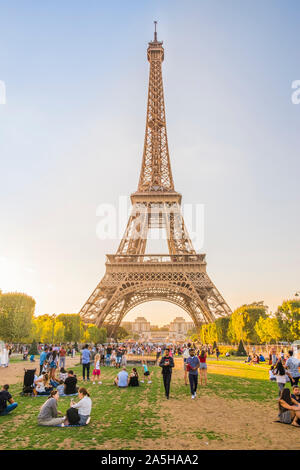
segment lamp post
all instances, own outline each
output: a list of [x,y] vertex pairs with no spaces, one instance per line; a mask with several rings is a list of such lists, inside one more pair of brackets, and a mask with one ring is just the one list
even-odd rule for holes
[[54,337],[54,331],[56,318],[56,314],[52,314],[54,315],[51,315],[52,323],[52,345],[53,347]]

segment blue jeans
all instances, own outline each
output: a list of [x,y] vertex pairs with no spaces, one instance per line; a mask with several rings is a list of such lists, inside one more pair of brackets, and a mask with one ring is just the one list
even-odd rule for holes
[[17,403],[13,403],[9,405],[4,409],[4,410],[0,412],[0,416],[4,416],[8,414],[15,409],[18,405]]
[[110,360],[111,356],[112,355],[108,354],[106,356],[106,366],[109,367],[110,365]]
[[79,423],[77,424],[81,425],[85,425],[87,420],[89,417],[89,415],[83,415],[79,414]]
[[191,394],[194,395],[194,393],[196,393],[198,382],[198,374],[190,374],[189,372],[189,378]]

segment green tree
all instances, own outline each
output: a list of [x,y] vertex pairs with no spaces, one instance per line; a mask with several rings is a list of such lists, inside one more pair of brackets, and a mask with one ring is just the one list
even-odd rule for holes
[[58,322],[56,318],[54,325],[53,338],[53,342],[56,343],[62,343],[64,342],[65,334],[65,327],[63,322],[59,321]]
[[31,297],[25,294],[19,293],[8,293],[0,295],[0,333],[1,337],[4,341],[17,342],[30,338],[32,320],[35,307],[35,300]]
[[261,343],[270,343],[279,341],[281,338],[281,332],[278,318],[266,317],[268,318],[259,317],[259,318],[255,325],[255,329],[257,334],[259,338]]
[[279,306],[277,310],[276,315],[281,333],[281,339],[288,341],[293,341],[299,339],[300,335],[300,301],[292,300],[286,300]]
[[247,356],[247,352],[246,351],[242,340],[240,340],[237,352],[237,356]]
[[37,344],[35,340],[33,340],[31,346],[29,350],[29,355],[38,355]]
[[116,335],[116,339],[120,341],[121,340],[127,337],[128,335],[129,337],[129,333],[125,328],[121,327],[118,327],[117,331],[115,337]]
[[57,320],[63,323],[64,327],[65,327],[64,334],[64,340],[65,342],[69,342],[80,341],[80,330],[81,322],[80,315],[78,314],[61,314],[57,316]]
[[217,341],[220,343],[227,343],[228,341],[228,335],[227,335],[229,324],[230,319],[229,317],[225,317],[223,318],[219,318],[215,321],[217,336]]
[[100,343],[102,344],[106,342],[107,336],[106,328],[102,327],[103,328],[98,328],[97,326],[93,325],[89,325],[88,329],[89,341],[89,342],[93,342],[95,344]]
[[230,318],[228,329],[228,338],[232,343],[236,343],[243,339],[244,342],[255,343],[259,342],[259,337],[255,329],[255,325],[260,317],[266,318],[267,306],[264,306],[262,302],[257,303],[253,303],[249,305],[244,305],[236,309],[232,314]]

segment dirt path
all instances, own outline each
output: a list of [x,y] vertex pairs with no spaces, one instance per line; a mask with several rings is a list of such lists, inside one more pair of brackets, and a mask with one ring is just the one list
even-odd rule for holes
[[[29,361],[25,361],[14,363],[10,363],[7,368],[0,367],[0,385],[9,384],[23,383],[24,369],[32,369],[36,368],[39,373],[39,360],[37,360],[33,363]],[[71,358],[67,357],[66,362],[66,368],[74,367],[75,365],[79,363],[79,357],[75,358]]]
[[[204,449],[265,449],[300,450],[300,429],[290,426],[274,422],[277,412],[276,405],[272,402],[260,403],[251,401],[226,399],[215,396],[201,396],[201,386],[198,395],[194,401],[189,395],[178,400],[166,400],[163,405],[161,420],[161,425],[167,437],[159,440],[147,440],[140,443],[142,449],[185,449],[189,450]],[[183,374],[179,368],[175,368],[172,381],[183,380]]]

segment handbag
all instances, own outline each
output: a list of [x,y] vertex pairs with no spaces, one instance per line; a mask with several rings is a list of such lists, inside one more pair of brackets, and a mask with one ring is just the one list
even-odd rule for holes
[[66,413],[67,418],[70,425],[74,425],[78,424],[80,419],[78,411],[76,408],[74,408],[72,407],[68,409]]

